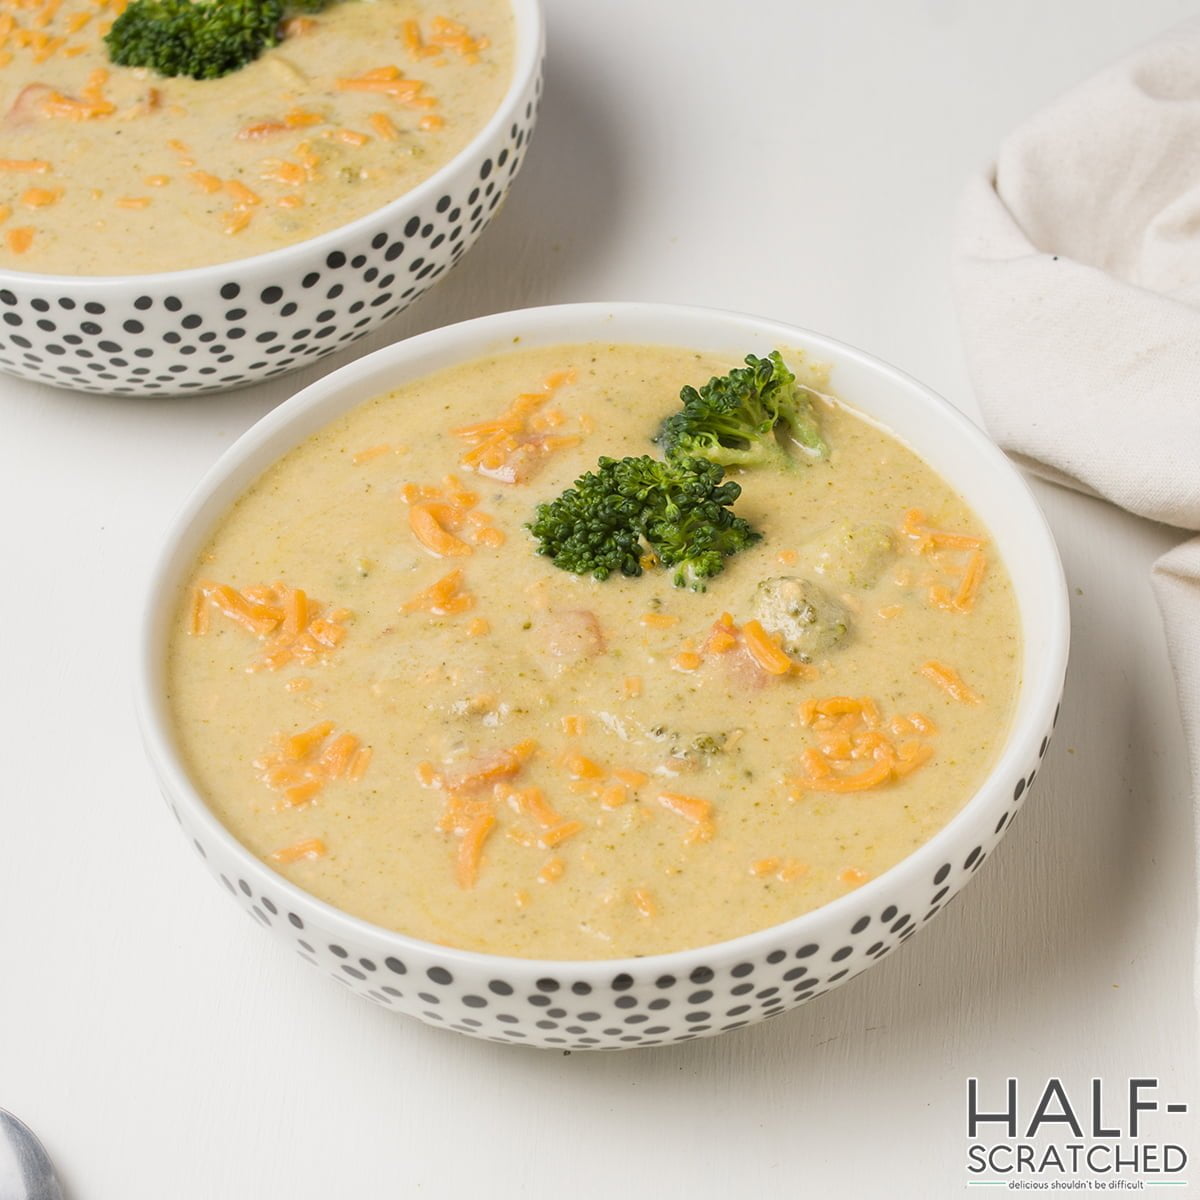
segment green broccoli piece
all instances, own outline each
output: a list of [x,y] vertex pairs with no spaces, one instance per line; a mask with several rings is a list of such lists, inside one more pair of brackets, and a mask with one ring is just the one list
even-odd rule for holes
[[665,567],[675,568],[674,585],[703,592],[706,580],[721,572],[726,557],[754,543],[760,535],[729,510],[742,491],[738,483],[722,482],[724,467],[704,460],[680,456],[668,461],[645,456],[623,459],[601,458],[595,471],[584,475],[552,502],[540,504],[528,527],[539,543],[537,552],[551,558],[556,566],[576,574],[590,574],[602,581],[617,571],[630,577],[643,574],[642,557],[649,549]]
[[133,0],[113,23],[105,39],[111,61],[122,66],[150,68],[165,76],[189,76],[199,80],[216,78],[241,68],[280,40],[279,25],[285,11],[281,0]]
[[664,420],[655,438],[669,459],[680,455],[700,457],[724,466],[749,467],[761,465],[790,466],[793,460],[780,440],[780,433],[816,458],[828,455],[809,391],[797,382],[777,350],[764,359],[748,354],[745,367],[732,369],[727,376],[713,378],[699,390],[686,385],[679,394],[684,408]]
[[753,613],[767,631],[781,636],[784,653],[810,664],[816,656],[832,651],[846,636],[851,627],[851,617],[844,605],[815,583],[799,577],[777,577],[760,581],[751,600]]

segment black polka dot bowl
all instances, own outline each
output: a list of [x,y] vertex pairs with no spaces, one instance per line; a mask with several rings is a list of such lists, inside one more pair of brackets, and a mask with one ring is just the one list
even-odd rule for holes
[[[166,800],[189,844],[221,885],[252,918],[313,966],[363,998],[437,1026],[493,1041],[580,1050],[657,1046],[720,1033],[779,1015],[848,981],[897,950],[940,912],[979,871],[1026,801],[1052,735],[1064,679],[1069,635],[1066,588],[1052,536],[1024,480],[978,428],[917,381],[856,349],[810,332],[753,317],[645,304],[586,304],[501,314],[426,333],[360,359],[312,385],[264,418],[230,450],[200,485],[172,526],[150,586],[140,658],[137,706],[147,751]],[[362,401],[444,367],[509,349],[591,341],[675,345],[737,357],[795,346],[833,367],[832,386],[850,404],[897,433],[962,495],[985,524],[1013,582],[1023,628],[1020,692],[1010,727],[990,772],[954,819],[906,859],[823,908],[734,940],[676,953],[614,961],[536,961],[456,950],[370,925],[304,893],[245,850],[212,815],[190,778],[175,744],[166,697],[165,657],[175,603],[215,524],[259,475],[299,442]]]
[[499,207],[524,160],[541,97],[544,30],[539,0],[510,0],[516,20],[514,77],[500,105],[486,125],[453,160],[421,184],[373,213],[317,237],[254,257],[183,271],[127,276],[54,276],[0,269],[0,371],[32,380],[93,393],[159,396],[222,391],[274,377],[306,365],[361,338],[417,300],[463,256]]

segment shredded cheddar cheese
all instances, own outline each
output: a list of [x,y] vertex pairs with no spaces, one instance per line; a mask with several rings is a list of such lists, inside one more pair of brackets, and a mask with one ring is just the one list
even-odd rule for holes
[[[477,508],[478,495],[462,487],[456,477],[448,474],[440,485],[407,484],[402,490],[402,497],[409,506],[408,521],[410,529],[419,544],[434,557],[458,557],[470,555],[476,545],[496,547],[504,542],[504,533],[492,524],[490,516]],[[466,540],[458,533],[464,533]]]
[[[923,510],[913,508],[905,512],[900,527],[901,536],[907,540],[913,552],[926,558],[935,568],[933,575],[927,578],[928,600],[932,607],[957,613],[967,613],[973,609],[987,566],[987,557],[983,550],[984,539],[973,535],[958,533],[931,527]],[[961,580],[957,588],[952,590],[943,580],[961,574]]]
[[537,877],[539,882],[549,884],[557,882],[562,878],[565,872],[565,864],[562,859],[555,856],[547,860],[540,869]]
[[14,254],[25,254],[34,243],[35,231],[32,227],[15,227],[8,230],[6,234],[6,241],[9,248]]
[[292,663],[304,664],[321,661],[340,645],[347,633],[345,622],[351,616],[350,611],[311,600],[303,589],[292,588],[280,581],[267,585],[259,585],[239,591],[230,585],[206,580],[197,584],[193,594],[189,631],[194,635],[204,635],[209,629],[209,611],[214,610],[266,643],[261,654],[254,658],[247,669],[251,671],[274,671]]
[[325,856],[327,851],[324,841],[319,838],[307,838],[273,852],[268,856],[274,861],[284,865],[289,865],[304,859],[317,859]]
[[[330,781],[349,777],[353,780],[362,777],[370,758],[358,759],[357,755],[362,747],[359,737],[349,733],[333,734],[335,724],[327,719],[297,734],[277,734],[271,745],[253,764],[261,780],[270,789],[280,794],[283,803],[290,807],[301,807],[311,803]],[[350,776],[351,766],[357,763],[357,776]]]
[[58,202],[63,193],[63,189],[29,188],[22,194],[21,201],[26,207],[33,208],[48,207]]
[[715,825],[712,814],[712,806],[708,801],[692,796],[674,792],[664,791],[658,793],[657,800],[660,805],[691,823],[693,827],[684,840],[689,843],[710,840],[715,833]]
[[426,93],[427,84],[420,80],[406,78],[398,67],[386,66],[367,71],[356,77],[335,79],[335,86],[338,90],[376,93],[386,96],[398,104],[409,108],[428,109],[436,106],[438,102],[432,95]]
[[490,41],[484,36],[472,36],[464,24],[442,16],[433,16],[428,34],[424,34],[417,19],[409,19],[404,22],[402,32],[405,48],[411,59],[418,61],[431,58],[437,60],[446,50],[455,53],[470,63],[478,63],[480,52],[488,47]]
[[849,793],[869,790],[905,777],[933,758],[934,747],[922,738],[934,733],[933,725],[919,714],[906,717],[898,715],[885,722],[877,703],[870,697],[833,696],[805,701],[798,710],[798,723],[817,734],[817,745],[807,747],[800,756],[802,771],[788,782],[794,800],[808,793]]
[[519,484],[527,482],[542,464],[545,455],[580,444],[581,436],[550,433],[539,421],[539,412],[559,389],[575,381],[574,371],[555,371],[545,378],[539,391],[520,394],[498,418],[457,427],[451,432],[469,444],[460,458],[460,464],[467,469],[504,483]]
[[980,697],[967,685],[953,668],[941,662],[930,660],[919,667],[919,673],[944,691],[953,699],[961,703],[973,705],[981,703]]
[[474,607],[475,597],[463,588],[463,572],[461,568],[457,568],[414,596],[404,604],[401,611],[408,613],[420,611],[427,611],[435,615],[452,615],[462,613]]

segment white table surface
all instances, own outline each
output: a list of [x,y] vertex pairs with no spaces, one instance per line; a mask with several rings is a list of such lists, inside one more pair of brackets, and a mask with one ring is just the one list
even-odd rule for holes
[[[202,472],[250,423],[299,387],[347,360],[344,355],[264,386],[223,397],[154,401],[85,397],[0,377],[0,745],[0,1101],[40,1131],[73,1200],[391,1196],[747,1196],[936,1197],[966,1194],[965,1078],[977,1074],[999,1091],[1010,1074],[1033,1093],[1053,1074],[1074,1085],[1148,1074],[1200,1112],[1191,992],[1192,833],[1181,731],[1148,566],[1179,535],[1046,485],[1036,486],[1059,541],[1072,591],[1073,659],[1060,730],[1030,804],[990,862],[952,907],[901,951],[840,990],[766,1025],[675,1048],[602,1055],[541,1052],[477,1043],[356,1000],[261,931],[222,896],[179,836],[143,761],[130,705],[131,647],[145,573],[167,519]],[[477,247],[433,293],[354,352],[460,318],[527,305],[587,299],[664,300],[759,312],[847,339],[902,367],[974,414],[949,287],[950,232],[962,185],[1013,125],[1113,57],[1189,14],[1183,0],[841,0],[548,0],[550,54],[541,124],[511,197]],[[1175,1126],[1173,1135],[1200,1157],[1200,1136]]]

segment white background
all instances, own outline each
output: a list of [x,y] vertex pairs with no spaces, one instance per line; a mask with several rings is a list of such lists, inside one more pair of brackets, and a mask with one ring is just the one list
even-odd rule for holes
[[[205,468],[257,417],[343,357],[245,393],[157,402],[79,396],[0,378],[0,1101],[39,1130],[74,1200],[392,1196],[729,1196],[950,1197],[966,1193],[965,1078],[979,1074],[995,1099],[1011,1074],[1030,1098],[1051,1073],[1084,1090],[1090,1077],[1154,1076],[1192,1112],[1146,1130],[1188,1146],[1200,1195],[1196,1029],[1191,1007],[1192,835],[1182,737],[1147,569],[1178,535],[1049,486],[1036,486],[1060,543],[1072,591],[1073,661],[1059,734],[1022,818],[960,900],[896,955],[829,996],[763,1026],[677,1048],[572,1056],[478,1043],[388,1013],[349,995],[262,932],[220,893],[178,834],[141,758],[130,702],[131,649],[145,574],[166,521]],[[761,313],[843,338],[903,367],[973,414],[948,278],[957,197],[1006,132],[1065,88],[1190,12],[1182,0],[742,0],[548,0],[549,60],[541,124],[510,199],[477,247],[436,291],[358,350],[482,312],[560,301],[628,299],[685,302]]]

